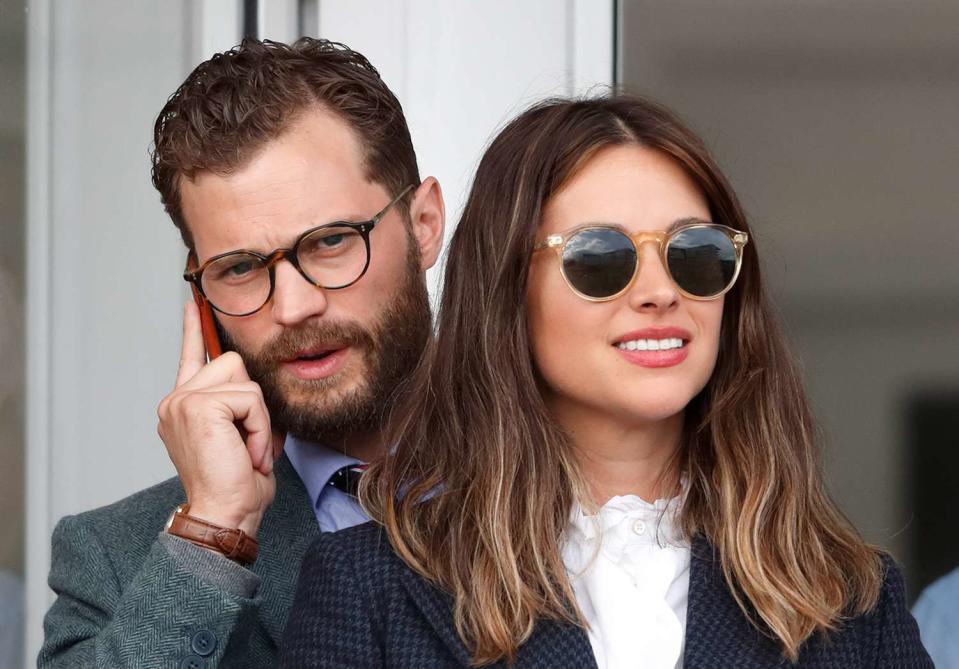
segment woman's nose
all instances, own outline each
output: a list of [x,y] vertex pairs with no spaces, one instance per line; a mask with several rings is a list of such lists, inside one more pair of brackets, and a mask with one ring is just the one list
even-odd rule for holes
[[641,243],[637,253],[638,270],[636,278],[627,295],[628,300],[631,308],[637,311],[660,311],[665,312],[677,306],[680,298],[680,294],[664,266],[657,244],[653,242]]

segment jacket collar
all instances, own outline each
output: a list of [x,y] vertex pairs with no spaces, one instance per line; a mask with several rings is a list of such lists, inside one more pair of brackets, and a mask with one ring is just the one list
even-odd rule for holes
[[[757,630],[749,621],[729,591],[714,549],[704,537],[698,535],[692,542],[684,660],[684,669],[711,669],[718,666],[750,666],[777,667],[786,663],[777,643]],[[541,621],[521,649],[517,663],[518,667],[544,662],[549,658],[549,667],[568,668],[596,667],[587,633],[582,629],[549,621]],[[453,623],[451,598],[407,567],[402,572],[405,587],[424,616],[461,665],[471,666],[470,655],[457,634]],[[557,648],[565,649],[561,656],[556,653]]]
[[262,598],[260,607],[262,623],[273,640],[279,644],[295,594],[295,587],[301,561],[308,547],[320,532],[310,499],[304,485],[287,457],[283,455],[275,463],[276,491],[274,500],[264,516],[258,536],[260,543],[259,556],[251,570],[261,577],[259,592]]
[[[586,631],[573,626],[552,621],[539,621],[530,637],[520,649],[515,667],[539,666],[554,669],[596,669],[596,663]],[[453,622],[452,601],[449,596],[404,565],[402,572],[403,584],[418,608],[459,664],[464,667],[473,666],[470,654],[457,633]],[[505,667],[505,662],[497,662],[494,667]]]

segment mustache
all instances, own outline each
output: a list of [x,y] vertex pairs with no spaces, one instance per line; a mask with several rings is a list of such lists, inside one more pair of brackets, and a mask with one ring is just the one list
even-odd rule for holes
[[254,356],[259,361],[267,361],[288,360],[304,349],[330,344],[344,347],[348,346],[363,347],[374,351],[376,340],[369,331],[355,322],[343,321],[334,321],[299,325],[292,328],[286,328],[262,347]]

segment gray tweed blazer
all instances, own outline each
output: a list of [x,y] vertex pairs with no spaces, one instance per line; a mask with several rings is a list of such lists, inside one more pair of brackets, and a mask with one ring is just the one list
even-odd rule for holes
[[[281,647],[280,667],[324,667],[340,669],[441,669],[471,667],[470,656],[454,629],[449,598],[398,560],[381,528],[369,523],[319,537],[304,558],[296,597]],[[788,665],[776,643],[751,625],[730,594],[710,544],[700,538],[693,542],[684,662],[687,669],[727,668],[752,669],[795,666],[804,669],[930,669],[934,668],[920,641],[917,626],[906,607],[903,580],[891,558],[884,561],[885,576],[879,603],[871,613],[851,619],[834,635],[813,638],[803,648],[797,665]],[[542,620],[519,651],[514,669],[595,669],[596,664],[586,632],[576,627]]]
[[277,494],[259,529],[260,552],[257,561],[248,571],[226,559],[160,532],[172,510],[186,498],[176,477],[111,505],[61,520],[54,531],[52,561],[49,583],[58,596],[44,620],[45,639],[38,661],[38,667],[134,667],[139,668],[264,667],[274,666],[278,643],[293,599],[296,575],[306,548],[320,533],[306,490],[287,457],[276,461]]

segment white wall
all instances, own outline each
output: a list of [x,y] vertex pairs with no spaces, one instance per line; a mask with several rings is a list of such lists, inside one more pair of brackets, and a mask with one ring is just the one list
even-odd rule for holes
[[[596,0],[543,0],[520,2],[513,0],[396,0],[386,3],[375,0],[320,0],[317,27],[308,34],[342,42],[368,56],[403,104],[411,130],[422,177],[437,176],[447,203],[448,237],[462,208],[479,157],[496,130],[525,107],[544,96],[583,93],[598,84],[611,84],[613,65],[612,32],[613,22],[612,1]],[[431,288],[435,289],[440,276],[439,267],[431,273]]]
[[[187,295],[181,277],[184,250],[149,181],[148,149],[155,114],[196,62],[239,41],[239,3],[235,0],[160,1],[86,0],[82,3],[32,0],[29,13],[28,244],[28,481],[27,654],[32,660],[41,641],[41,618],[52,597],[45,586],[51,529],[61,516],[105,504],[172,475],[173,471],[155,431],[155,406],[172,384],[178,354],[181,306]],[[595,83],[609,83],[612,67],[612,2],[561,0],[467,2],[428,0],[305,0],[317,25],[304,32],[341,41],[367,54],[397,93],[407,112],[423,175],[437,175],[447,195],[450,229],[463,202],[473,166],[494,128],[539,95],[569,93]],[[295,1],[261,2],[262,36],[289,39]]]

